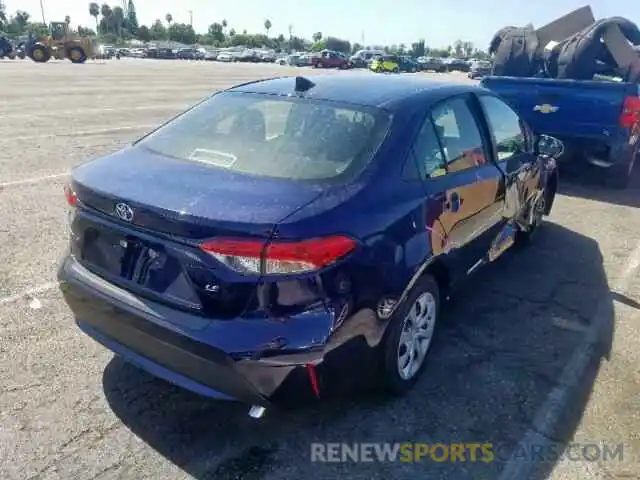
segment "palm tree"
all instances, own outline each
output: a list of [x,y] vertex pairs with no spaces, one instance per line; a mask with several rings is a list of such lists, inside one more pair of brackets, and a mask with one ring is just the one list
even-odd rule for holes
[[169,13],[168,12],[165,16],[165,19],[168,24],[171,25],[173,18],[171,14]]
[[322,35],[323,36],[321,32],[315,32],[312,37],[313,41],[317,43],[318,42],[322,39]]
[[270,20],[268,19],[266,19],[264,23],[264,29],[265,27],[267,37],[269,36],[269,32],[272,27],[272,24]]
[[71,21],[71,19],[69,15],[66,15],[64,20],[67,25],[69,25]]
[[97,3],[93,2],[89,3],[89,14],[95,18],[96,26],[96,33],[98,33],[98,17],[100,14],[100,8],[98,4],[99,3]]

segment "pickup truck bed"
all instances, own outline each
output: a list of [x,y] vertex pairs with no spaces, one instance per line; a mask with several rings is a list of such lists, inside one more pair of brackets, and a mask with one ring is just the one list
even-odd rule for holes
[[605,169],[604,178],[609,185],[619,188],[626,188],[638,153],[638,138],[640,134],[640,87],[636,84],[608,81],[584,81],[541,78],[523,78],[490,76],[483,79],[481,85],[499,95],[514,108],[536,133],[544,133],[561,139],[565,145],[565,154],[561,161],[578,161],[587,162]]

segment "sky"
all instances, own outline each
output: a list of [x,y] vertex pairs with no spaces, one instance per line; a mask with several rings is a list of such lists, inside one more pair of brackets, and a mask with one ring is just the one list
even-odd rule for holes
[[[333,36],[369,45],[409,44],[423,37],[429,47],[439,47],[451,44],[458,39],[472,41],[477,48],[486,49],[490,39],[497,30],[508,25],[524,26],[529,23],[539,27],[577,8],[590,4],[596,18],[622,16],[640,24],[640,2],[629,0],[593,0],[589,3],[585,0],[546,0],[539,2],[519,0],[375,0],[244,0],[134,0],[139,24],[149,24],[170,12],[176,22],[189,23],[189,11],[193,11],[193,24],[196,32],[205,32],[211,23],[227,20],[229,27],[241,32],[245,29],[251,33],[264,32],[264,21],[268,18],[272,23],[271,35],[276,36],[281,33],[288,37],[288,26],[292,24],[294,35],[310,38],[314,32],[322,32],[324,36]],[[70,16],[73,25],[95,26],[95,21],[88,13],[88,2],[83,0],[42,0],[47,21],[63,20],[66,15]],[[42,17],[39,0],[4,0],[8,12],[13,13],[16,9],[27,10],[36,20]],[[120,5],[121,0],[108,2],[112,6]]]

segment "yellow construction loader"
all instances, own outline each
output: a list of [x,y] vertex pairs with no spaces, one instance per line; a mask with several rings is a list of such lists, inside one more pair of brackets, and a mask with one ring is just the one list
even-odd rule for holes
[[49,26],[49,35],[33,39],[27,44],[27,55],[34,61],[40,63],[46,63],[50,58],[61,59],[67,58],[74,63],[83,63],[89,58],[94,58],[96,54],[96,45],[92,38],[75,34],[69,31],[69,25],[65,22],[51,22]]

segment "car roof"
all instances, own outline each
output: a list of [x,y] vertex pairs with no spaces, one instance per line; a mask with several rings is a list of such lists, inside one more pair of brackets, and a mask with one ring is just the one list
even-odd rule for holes
[[[392,109],[400,103],[413,96],[428,96],[432,102],[448,96],[467,92],[484,91],[481,87],[457,83],[428,80],[419,76],[409,75],[374,75],[347,73],[326,75],[312,75],[305,78],[315,83],[314,87],[303,94],[307,97],[315,99],[368,106]],[[226,91],[263,94],[270,95],[287,96],[294,93],[295,77],[291,76],[254,81],[231,88]]]

